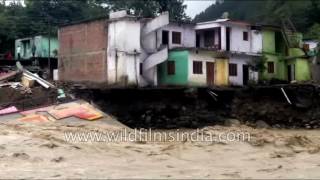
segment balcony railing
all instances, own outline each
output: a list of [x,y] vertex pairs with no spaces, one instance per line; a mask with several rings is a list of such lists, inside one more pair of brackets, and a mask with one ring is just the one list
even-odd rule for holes
[[212,50],[214,51],[221,50],[221,46],[219,45],[208,45],[210,46],[206,46],[202,47],[200,46],[201,49]]

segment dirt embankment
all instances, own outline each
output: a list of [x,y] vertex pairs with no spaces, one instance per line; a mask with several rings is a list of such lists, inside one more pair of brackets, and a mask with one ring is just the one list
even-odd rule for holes
[[11,106],[15,106],[16,107],[20,110],[25,110],[33,108],[38,107],[49,105],[56,101],[57,95],[57,93],[55,89],[47,89],[43,88],[40,86],[29,89],[23,89],[23,87],[15,88],[8,87],[4,87],[0,88],[0,107],[3,108]]
[[[262,123],[266,127],[272,126],[278,128],[320,128],[320,97],[319,99],[320,89],[313,85],[287,85],[285,86],[276,86],[260,87],[241,89],[212,89],[208,91],[208,89],[150,89],[110,90],[106,91],[98,90],[79,90],[73,91],[77,97],[84,98],[97,104],[103,110],[117,117],[123,123],[134,128],[150,128],[161,129],[184,128],[196,128],[211,125],[216,125],[225,124],[225,120],[231,118],[240,120],[243,123],[251,126],[255,126]],[[290,103],[285,97],[281,89],[283,87]]]
[[320,92],[315,85],[293,85],[284,87],[284,91],[287,95],[288,101],[285,97],[280,87],[271,87],[253,88],[245,90],[246,91],[237,92],[231,106],[231,112],[230,116],[252,125],[259,121],[263,121],[273,127],[292,128],[320,128]]
[[221,115],[221,111],[215,111],[213,110],[216,106],[211,106],[209,101],[206,100],[211,97],[204,93],[200,93],[196,90],[178,89],[164,89],[136,90],[132,89],[130,90],[121,90],[99,91],[77,91],[76,96],[92,101],[104,111],[117,117],[118,120],[132,128],[146,128],[163,129],[186,128],[192,128],[203,127],[207,125],[223,123],[223,119]]

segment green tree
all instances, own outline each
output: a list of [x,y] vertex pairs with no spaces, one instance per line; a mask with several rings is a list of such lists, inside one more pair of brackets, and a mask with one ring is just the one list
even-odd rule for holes
[[291,20],[299,31],[306,32],[309,27],[313,25],[315,21],[320,21],[319,15],[320,13],[320,2],[317,0],[298,0],[294,1],[288,0],[268,0],[264,1],[248,0],[224,0],[210,6],[206,10],[195,17],[194,21],[198,22],[205,21],[213,20],[221,17],[222,13],[229,12],[231,19],[241,20],[245,20],[250,22],[266,24],[270,24],[281,25],[281,20],[284,19],[291,19]]
[[164,11],[169,11],[171,20],[181,21],[182,20],[191,20],[185,13],[186,6],[183,4],[183,0],[24,0],[26,6],[22,6],[18,1],[9,5],[5,5],[4,1],[0,0],[0,53],[8,49],[13,48],[14,41],[15,39],[40,34],[47,34],[50,29],[51,34],[55,34],[59,25],[67,23],[100,17],[105,17],[109,14],[110,10],[117,10],[124,9],[129,10],[134,14],[143,17],[153,17]]
[[134,14],[135,15],[143,17],[154,17],[160,13],[165,11],[169,11],[170,17],[171,20],[178,21],[190,21],[190,17],[187,16],[185,12],[186,7],[187,6],[182,3],[185,1],[181,0],[129,0],[131,1],[125,0],[99,0],[100,4],[107,4],[110,9],[114,11],[119,10],[124,10],[122,9],[128,10]]
[[12,4],[6,6],[2,4],[0,4],[0,22],[1,26],[0,27],[0,53],[3,53],[8,50],[12,50],[14,42],[13,40],[24,35],[29,33],[28,25],[27,22],[28,19],[25,14],[24,8],[21,4],[17,3],[10,3]]
[[320,24],[318,23],[316,23],[310,28],[309,29],[305,36],[307,39],[315,39],[320,40]]

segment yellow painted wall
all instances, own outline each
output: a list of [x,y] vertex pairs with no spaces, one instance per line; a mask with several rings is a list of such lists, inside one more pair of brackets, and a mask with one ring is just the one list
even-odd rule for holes
[[220,86],[225,86],[229,85],[229,64],[228,59],[217,58],[215,64],[215,85]]
[[[195,53],[194,51],[190,51],[189,60],[189,64],[188,62],[189,68],[189,75],[188,79],[190,87],[191,86],[203,86],[203,87],[207,86],[207,72],[206,63],[209,62],[215,63],[215,59],[212,54],[211,52],[203,51],[202,51],[199,53]],[[193,61],[200,61],[203,63],[202,67],[203,73],[201,74],[194,74],[193,71]]]

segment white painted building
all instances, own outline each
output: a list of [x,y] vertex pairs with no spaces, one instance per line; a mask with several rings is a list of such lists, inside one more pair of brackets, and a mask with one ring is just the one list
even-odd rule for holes
[[251,68],[250,70],[250,65],[255,61],[254,57],[253,57],[246,55],[231,55],[229,58],[229,68],[233,68],[230,66],[234,66],[236,70],[232,70],[234,71],[231,73],[229,73],[229,84],[232,85],[237,86],[241,86],[250,82],[257,82],[258,80],[258,72],[254,71]]
[[[103,52],[100,58],[102,70],[103,80],[107,79],[106,81],[109,86],[118,85],[121,87],[130,86],[139,86],[141,87],[158,85],[158,72],[159,65],[168,60],[170,51],[180,49],[192,49],[189,58],[188,80],[193,84],[198,84],[205,85],[208,79],[206,65],[209,64],[212,68],[214,62],[217,65],[214,70],[210,69],[210,73],[220,71],[215,79],[234,85],[241,85],[245,84],[251,80],[255,82],[258,78],[258,73],[253,71],[250,68],[260,55],[262,50],[262,36],[260,30],[256,27],[244,22],[234,21],[227,19],[221,19],[213,21],[195,24],[189,23],[169,22],[169,14],[166,12],[154,18],[140,18],[129,15],[124,11],[110,13],[109,19],[94,25],[83,26],[81,30],[83,35],[88,35],[88,28],[95,32],[101,33],[98,37],[102,37],[107,35],[106,42],[100,42],[99,52]],[[82,65],[79,69],[90,66],[93,58],[97,61],[97,50],[88,48],[88,44],[81,42],[82,36],[77,36],[63,39],[66,43],[73,42],[75,38],[79,47],[74,48],[70,47],[70,50],[86,47],[88,57],[85,61],[87,65]],[[227,56],[224,62],[219,61],[209,53],[194,53],[196,49],[205,50],[200,52],[222,52]],[[203,62],[203,74],[199,74],[191,73],[193,61],[199,61]],[[69,27],[71,33],[80,29],[77,25]],[[93,34],[89,34],[92,41],[97,37]],[[65,72],[71,71],[69,66]],[[228,73],[228,75],[223,75],[223,72]],[[96,43],[91,44],[95,48]],[[71,50],[71,56],[75,53]],[[84,72],[83,76],[88,76]],[[228,62],[230,66],[228,69]]]
[[224,51],[228,51],[238,53],[252,54],[257,53],[262,53],[262,35],[260,30],[256,27],[248,23],[239,21],[232,21],[228,19],[219,19],[219,20],[200,23],[196,24],[195,28],[196,32],[196,47],[201,48]]
[[196,47],[210,50],[226,52],[229,57],[229,85],[243,85],[249,82],[258,82],[258,73],[250,68],[261,55],[262,49],[262,34],[258,27],[252,25],[248,23],[239,21],[234,21],[227,19],[218,19],[220,20],[199,23],[195,26],[196,32]]
[[167,25],[157,31],[157,38],[158,36],[157,46],[160,47],[163,45],[167,45],[169,49],[180,48],[194,48],[195,46],[196,40],[195,31],[194,26],[195,28],[195,24],[189,23],[185,23],[169,22],[171,23]]
[[[129,84],[138,84],[139,80],[138,75],[139,69],[139,54],[141,54],[140,38],[140,34],[141,24],[132,17],[122,17],[115,19],[111,15],[110,20],[108,27],[108,37],[107,58],[108,84],[114,84],[118,82],[126,82]],[[131,31],[127,31],[128,28]]]
[[107,64],[108,70],[108,81],[109,83],[126,81],[130,85],[146,86],[151,85],[157,85],[157,65],[168,59],[168,51],[167,47],[160,49],[157,46],[157,38],[156,34],[157,30],[168,24],[169,24],[169,17],[168,13],[164,13],[153,19],[139,19],[133,16],[127,15],[126,11],[118,11],[120,12],[111,13],[108,25],[108,48],[107,46],[108,58]]
[[[197,24],[187,23],[169,22],[169,14],[165,13],[153,19],[139,19],[133,16],[127,15],[125,11],[119,11],[121,12],[111,13],[108,28],[108,63],[107,65],[109,74],[108,78],[108,82],[121,82],[123,78],[130,84],[142,86],[158,86],[158,65],[168,60],[168,55],[171,50],[182,48],[185,49],[202,49],[225,52],[229,58],[229,63],[232,70],[225,71],[229,73],[229,84],[234,85],[242,85],[246,84],[250,81],[257,81],[259,74],[250,68],[262,53],[262,35],[259,29],[246,22],[234,21],[227,19],[221,19]],[[195,54],[191,52],[190,61],[196,60],[214,62],[215,58],[207,54]],[[204,84],[206,81],[206,68],[202,76],[190,74],[188,78],[193,84]],[[190,72],[193,67],[189,67]]]

